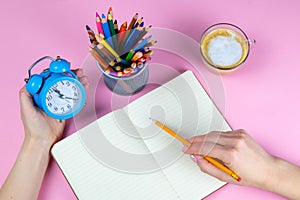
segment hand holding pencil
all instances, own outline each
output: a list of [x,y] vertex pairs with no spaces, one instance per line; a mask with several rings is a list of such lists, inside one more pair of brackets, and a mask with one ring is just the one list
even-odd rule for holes
[[[213,158],[206,155],[202,157],[210,163],[220,170],[231,176],[233,178],[239,182],[241,179],[237,174],[227,167],[218,161]],[[158,121],[153,119],[151,119],[157,126],[161,128],[172,136],[180,141],[184,146],[183,150],[185,151],[185,150],[189,148],[192,144],[191,142],[185,139],[169,128],[165,125]],[[197,153],[193,154],[192,155],[193,160],[196,162],[198,161],[194,159],[197,159],[200,155],[198,151]]]
[[[206,134],[193,137],[189,139],[191,145],[183,150],[185,154],[196,155],[194,160],[202,171],[211,175],[223,181],[235,184],[251,186],[260,188],[264,188],[266,183],[271,182],[272,176],[269,176],[277,166],[273,164],[276,163],[276,158],[269,154],[259,145],[255,141],[245,130],[235,130],[231,131],[225,132],[214,131]],[[238,174],[242,178],[240,182],[237,182],[225,173],[214,166],[208,161],[199,155],[203,155],[204,151],[207,156],[215,158],[221,161],[229,168]]]
[[[199,167],[202,171],[215,177],[222,181],[235,184],[255,187],[274,192],[278,192],[278,180],[283,179],[287,181],[291,179],[291,174],[297,175],[298,171],[300,176],[300,170],[283,160],[273,156],[265,151],[260,145],[255,142],[245,130],[237,130],[225,132],[214,131],[206,134],[193,137],[188,140],[182,137],[160,122],[152,119],[155,124],[184,144],[183,151],[186,154],[190,154],[192,159]],[[280,192],[286,196],[288,196],[288,192]],[[283,191],[287,191],[287,188],[281,190]],[[289,182],[285,185],[290,185]],[[290,182],[297,182],[296,180]]]

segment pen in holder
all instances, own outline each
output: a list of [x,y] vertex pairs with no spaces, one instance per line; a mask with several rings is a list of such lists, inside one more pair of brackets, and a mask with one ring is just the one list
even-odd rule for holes
[[127,22],[125,22],[118,28],[117,20],[113,19],[112,9],[110,8],[106,18],[104,14],[100,17],[96,12],[96,24],[98,32],[97,34],[88,26],[86,26],[91,44],[89,48],[90,53],[95,59],[98,67],[103,75],[106,86],[115,93],[122,95],[131,95],[136,93],[142,89],[147,84],[149,73],[147,61],[151,59],[153,52],[150,48],[155,45],[156,41],[151,41],[151,35],[146,37],[145,36],[150,30],[151,26],[147,27],[144,27],[143,18],[138,19],[138,14],[136,13],[127,28]]

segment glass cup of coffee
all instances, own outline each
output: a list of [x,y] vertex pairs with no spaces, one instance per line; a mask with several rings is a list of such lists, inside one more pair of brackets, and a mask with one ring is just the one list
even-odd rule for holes
[[248,56],[249,55],[250,47],[255,44],[255,40],[248,38],[244,31],[235,25],[227,23],[218,23],[207,28],[204,32],[201,37],[200,46],[200,50],[204,61],[207,66],[214,71],[223,73],[230,72],[236,69],[243,63],[244,63]]

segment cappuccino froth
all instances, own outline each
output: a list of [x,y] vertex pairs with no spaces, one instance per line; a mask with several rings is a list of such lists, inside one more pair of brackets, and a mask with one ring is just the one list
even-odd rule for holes
[[228,69],[233,68],[237,66],[244,61],[247,55],[248,51],[248,45],[245,39],[241,35],[234,31],[229,29],[221,28],[212,31],[202,38],[201,45],[201,50],[205,60],[215,67],[223,69]]
[[241,44],[237,42],[234,38],[230,37],[221,36],[217,36],[217,37],[211,40],[209,45],[208,48],[208,55],[213,63],[220,66],[228,66],[232,65],[236,63],[241,59],[242,55],[242,48]]

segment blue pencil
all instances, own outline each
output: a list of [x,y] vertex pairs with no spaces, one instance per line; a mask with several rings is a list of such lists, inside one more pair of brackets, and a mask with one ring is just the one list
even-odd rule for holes
[[125,52],[128,52],[135,44],[136,39],[137,39],[141,31],[139,28],[134,28],[136,29],[133,29],[126,41],[124,47]]
[[101,21],[104,34],[105,38],[105,40],[109,43],[112,48],[114,48],[114,46],[112,40],[109,26],[106,18],[104,14],[102,14],[102,16]]
[[134,51],[138,51],[138,50],[143,48],[149,41],[152,36],[151,34],[150,36],[140,41],[133,49]]

